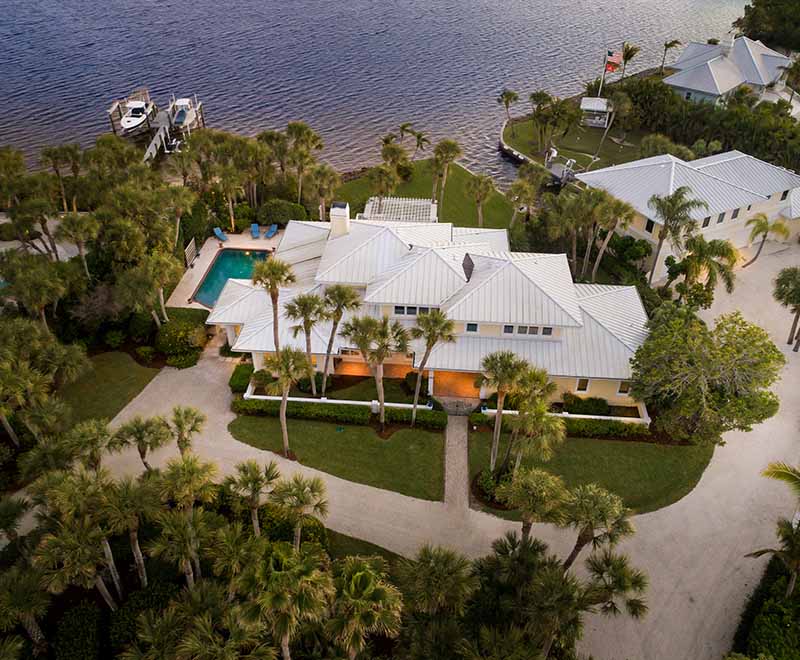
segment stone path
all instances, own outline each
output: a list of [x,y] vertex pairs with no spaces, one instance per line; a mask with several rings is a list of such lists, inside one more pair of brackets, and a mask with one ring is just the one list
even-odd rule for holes
[[469,506],[469,478],[467,417],[449,415],[445,441],[445,505],[454,512],[461,510],[466,511]]

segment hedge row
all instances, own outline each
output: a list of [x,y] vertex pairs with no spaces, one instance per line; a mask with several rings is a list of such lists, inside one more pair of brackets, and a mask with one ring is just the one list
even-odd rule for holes
[[247,390],[254,368],[252,364],[238,364],[235,368],[229,380],[229,386],[233,394],[243,394]]
[[[441,431],[445,429],[447,425],[447,413],[440,411],[430,410],[425,407],[417,407],[416,426],[420,428],[436,431]],[[385,411],[386,422],[390,424],[401,424],[406,423],[410,424],[412,416],[412,409],[393,408],[387,407]]]
[[[653,439],[647,426],[640,424],[631,424],[614,420],[606,420],[584,419],[564,417],[567,437],[638,440],[646,441]],[[469,418],[470,424],[476,426],[490,426],[494,424],[493,417],[480,413],[472,413]],[[502,423],[504,431],[510,431],[511,416],[504,416]]]
[[[369,425],[371,413],[369,406],[321,403],[306,403],[289,401],[287,405],[287,417],[291,418],[306,419],[360,425]],[[233,401],[232,409],[235,414],[278,417],[281,401],[265,400],[242,400]]]

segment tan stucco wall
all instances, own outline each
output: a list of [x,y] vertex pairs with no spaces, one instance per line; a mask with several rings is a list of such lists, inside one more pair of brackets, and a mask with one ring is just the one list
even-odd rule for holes
[[587,392],[575,392],[578,378],[553,378],[552,381],[558,386],[558,391],[553,400],[560,400],[564,392],[569,392],[574,394],[583,398],[593,397],[597,397],[605,399],[611,403],[617,405],[635,405],[634,400],[628,395],[618,393],[620,380],[590,379],[589,384],[589,388]]

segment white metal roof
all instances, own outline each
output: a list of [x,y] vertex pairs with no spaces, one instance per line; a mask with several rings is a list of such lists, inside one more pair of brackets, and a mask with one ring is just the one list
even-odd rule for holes
[[589,284],[575,284],[575,290],[581,309],[604,327],[631,350],[635,351],[644,341],[647,335],[646,329],[647,317],[636,288],[632,286],[624,286]]
[[800,219],[800,189],[795,189],[790,194],[789,199],[789,203],[786,208],[782,211],[782,215],[786,218],[790,220]]
[[262,287],[254,286],[251,280],[237,279],[229,279],[224,286],[212,310],[207,318],[206,323],[211,324],[243,324],[263,314],[264,308],[270,306],[271,302],[268,294]]
[[358,218],[370,221],[389,221],[396,222],[429,223],[438,221],[437,210],[437,204],[428,199],[393,197],[385,197],[381,200],[376,197],[371,197],[367,202],[363,213]]
[[500,252],[506,252],[510,250],[508,239],[508,233],[506,229],[497,229],[470,227],[457,227],[453,226],[452,231],[451,242],[455,244],[488,244],[492,250]]
[[609,112],[609,103],[608,99],[600,97],[581,97],[580,109],[584,111],[597,112]]
[[678,188],[684,186],[690,188],[692,197],[707,203],[708,209],[698,209],[692,212],[697,221],[706,216],[764,201],[768,197],[749,188],[749,181],[743,179],[725,180],[702,168],[696,168],[694,162],[686,162],[670,155],[661,155],[576,175],[577,179],[591,186],[603,189],[634,207],[640,214],[654,219],[654,212],[648,202],[653,195],[665,196],[672,193]]
[[663,82],[668,85],[675,87],[702,92],[716,96],[720,96],[743,84],[746,80],[738,66],[730,59],[722,56],[718,56],[688,69],[683,70],[665,78]]
[[800,188],[800,176],[793,172],[784,168],[776,166],[736,150],[691,161],[691,166],[695,169],[731,182],[740,182],[748,188],[762,195],[769,195],[791,189]]

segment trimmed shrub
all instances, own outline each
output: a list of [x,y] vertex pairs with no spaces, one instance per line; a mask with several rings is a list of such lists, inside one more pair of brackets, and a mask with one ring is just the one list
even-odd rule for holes
[[111,647],[115,654],[120,652],[136,639],[136,626],[138,616],[146,611],[153,610],[161,611],[166,608],[172,598],[180,591],[180,587],[175,584],[158,582],[150,584],[147,588],[132,593],[118,610],[110,614],[109,634]]
[[151,346],[141,346],[134,349],[137,355],[143,362],[148,363],[152,362],[155,356],[155,349]]
[[166,360],[166,365],[180,369],[190,368],[196,365],[200,357],[201,351],[191,351],[191,352],[169,355]]
[[[423,406],[418,406],[416,421],[416,426],[420,428],[437,431],[441,431],[445,429],[447,425],[447,415],[445,412],[430,410]],[[412,413],[412,409],[405,409],[386,407],[385,412],[386,423],[395,424],[411,424]]]
[[609,403],[606,399],[595,397],[582,398],[568,392],[564,392],[563,396],[564,410],[569,413],[574,414],[609,416],[611,411]]
[[[777,557],[773,557],[769,560],[760,580],[749,597],[742,612],[733,643],[733,652],[746,653],[748,649],[748,641],[756,619],[767,601],[772,596],[775,585],[787,574],[784,564]],[[784,594],[785,581],[777,593]]]
[[[415,390],[417,378],[417,372],[411,371],[404,376],[404,385],[409,394],[413,395]],[[428,379],[423,376],[420,389],[420,400],[422,401],[429,396],[428,389]]]
[[253,373],[254,369],[252,364],[241,364],[236,366],[229,380],[229,387],[234,394],[242,394],[246,391]]
[[125,335],[122,331],[118,330],[111,330],[105,334],[104,338],[104,342],[109,348],[116,349],[120,347],[124,343],[125,339]]
[[132,314],[128,322],[128,333],[132,340],[137,343],[146,343],[152,338],[154,329],[154,321],[151,315],[143,312],[137,312]]
[[[572,437],[627,440],[650,441],[652,437],[648,427],[641,424],[627,423],[615,420],[605,420],[583,419],[564,417],[567,436]],[[492,427],[494,423],[493,417],[480,413],[472,413],[469,417],[469,424],[476,426],[485,426]],[[510,431],[510,416],[504,416],[502,422],[504,431]]]
[[[289,401],[287,405],[287,417],[291,418],[306,419],[358,425],[368,425],[370,421],[370,408],[366,406],[322,403],[305,403]],[[267,416],[277,417],[279,415],[280,401],[264,400],[234,400],[231,407],[234,413],[244,415]]]
[[265,203],[259,208],[257,213],[258,221],[261,225],[266,225],[277,224],[284,227],[291,220],[307,220],[308,216],[305,207],[299,204],[289,201],[281,199],[271,199]]
[[4,242],[15,241],[17,240],[17,234],[14,225],[9,222],[0,224],[0,241]]
[[204,325],[190,320],[180,319],[175,319],[162,325],[157,334],[155,344],[156,349],[167,356],[184,355],[191,353],[195,353],[205,345],[206,335]]
[[[304,393],[311,393],[311,380],[307,377],[303,377],[297,383],[297,389]],[[321,392],[322,387],[323,377],[321,372],[315,372],[314,376],[317,392]],[[330,387],[331,381],[330,376],[328,376],[328,381],[326,389]]]
[[273,376],[267,371],[262,369],[257,371],[252,374],[253,383],[256,388],[264,388],[275,380]]
[[56,660],[91,660],[108,657],[104,652],[104,645],[101,632],[105,626],[104,614],[97,605],[89,601],[85,601],[80,604],[66,611],[59,621],[57,627],[54,645],[54,656]]
[[777,581],[773,586],[773,596],[765,602],[759,614],[755,617],[748,641],[747,654],[755,658],[763,656],[778,660],[800,660],[800,599],[794,597],[787,600],[783,596],[787,581],[783,578]]

